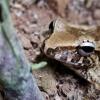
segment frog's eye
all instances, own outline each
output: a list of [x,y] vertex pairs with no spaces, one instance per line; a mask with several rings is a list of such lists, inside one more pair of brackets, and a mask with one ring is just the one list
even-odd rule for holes
[[85,56],[89,56],[95,49],[95,44],[91,42],[87,41],[86,41],[81,44],[80,45],[78,51],[80,55]]
[[81,47],[82,50],[87,53],[90,53],[94,51],[94,47],[86,46]]

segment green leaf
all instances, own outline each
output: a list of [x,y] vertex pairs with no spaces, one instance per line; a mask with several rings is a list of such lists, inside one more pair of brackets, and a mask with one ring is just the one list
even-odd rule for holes
[[32,64],[32,70],[39,69],[45,67],[47,64],[47,62],[43,61],[39,63],[34,64],[36,63]]

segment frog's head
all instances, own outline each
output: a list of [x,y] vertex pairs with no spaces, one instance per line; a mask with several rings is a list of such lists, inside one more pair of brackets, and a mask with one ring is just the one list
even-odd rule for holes
[[[92,73],[94,73],[92,77],[93,78],[95,78],[94,75],[98,75],[97,74],[94,69],[95,66],[100,66],[98,65],[97,65],[100,59],[100,55],[99,57],[98,52],[100,52],[100,26],[99,28],[94,26],[85,26],[73,25],[68,23],[67,24],[65,20],[61,19],[58,18],[54,23],[52,22],[49,27],[52,33],[50,37],[49,38],[45,40],[44,52],[48,57],[56,60],[61,62],[62,63],[66,66],[72,69],[77,72],[81,75],[86,79],[90,81],[92,81],[91,78]],[[99,71],[100,69],[99,67],[99,69],[97,68]],[[90,76],[88,76],[89,74]],[[98,80],[98,77],[97,78]]]
[[50,28],[52,34],[51,35],[48,39],[45,40],[44,52],[48,57],[56,60],[62,63],[69,68],[73,70],[85,79],[92,83],[97,84],[100,86],[100,67],[98,67],[100,63],[99,64],[100,60],[100,27],[98,26],[82,26],[70,24],[66,23],[66,21],[58,18],[53,24],[53,22],[51,23],[49,28]]

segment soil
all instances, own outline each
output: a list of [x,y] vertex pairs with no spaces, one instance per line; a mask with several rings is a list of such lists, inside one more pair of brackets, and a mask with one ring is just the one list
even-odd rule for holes
[[72,71],[68,69],[64,66],[57,62],[51,60],[42,55],[40,48],[43,43],[44,39],[46,38],[43,33],[45,33],[48,29],[50,22],[58,17],[66,18],[66,23],[67,21],[72,23],[92,25],[96,25],[100,23],[100,0],[51,0],[10,0],[10,9],[13,21],[19,38],[22,43],[23,48],[25,52],[25,54],[29,62],[33,63],[46,60],[48,64],[45,68],[37,69],[39,70],[34,70],[33,73],[37,81],[39,87],[45,99],[46,100],[100,100],[100,94],[99,96],[100,91],[95,89],[94,87],[87,82],[76,75]]

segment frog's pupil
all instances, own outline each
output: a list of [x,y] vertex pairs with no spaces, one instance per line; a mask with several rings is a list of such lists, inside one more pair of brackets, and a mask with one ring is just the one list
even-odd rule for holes
[[89,53],[90,53],[94,51],[94,47],[86,46],[82,46],[81,48],[84,52]]

